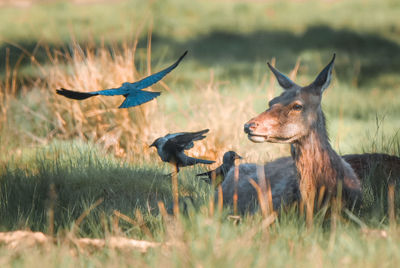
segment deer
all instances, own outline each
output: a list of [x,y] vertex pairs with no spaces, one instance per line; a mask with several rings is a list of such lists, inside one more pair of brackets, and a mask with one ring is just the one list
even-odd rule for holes
[[[281,208],[285,208],[301,200],[297,178],[297,172],[294,160],[294,152],[292,152],[292,156],[279,158],[261,165],[253,163],[243,163],[237,166],[238,171],[237,178],[235,178],[235,166],[230,169],[221,185],[223,204],[232,206],[233,202],[233,197],[236,190],[237,196],[237,207],[240,214],[250,213],[251,214],[255,213],[258,209],[257,199],[258,199],[257,193],[250,181],[253,180],[260,186],[260,179],[266,179],[270,185],[272,200],[273,210],[277,211]],[[379,191],[391,184],[398,185],[400,180],[400,157],[379,153],[364,153],[362,154],[352,154],[342,155],[343,159],[350,164],[357,176],[361,181],[363,186],[365,180],[372,176],[378,179],[375,183],[382,187],[377,189]],[[263,166],[264,172],[261,178],[258,169]],[[215,200],[218,201],[218,191],[215,195]]]
[[[237,206],[241,214],[248,213],[254,213],[257,209],[257,193],[250,181],[253,180],[260,185],[260,173],[256,171],[260,166],[264,166],[264,173],[261,179],[267,179],[269,183],[272,197],[273,209],[276,210],[283,206],[290,205],[301,200],[299,188],[297,169],[295,164],[296,154],[296,147],[292,142],[291,147],[291,157],[282,157],[262,165],[258,165],[253,163],[242,163],[237,167],[238,171],[236,175],[234,167],[229,170],[221,186],[223,197],[223,203],[226,205],[232,205],[235,191],[237,194]],[[364,153],[362,154],[350,154],[341,156],[345,162],[343,165],[348,169],[348,163],[362,183],[372,175],[377,176],[378,181],[374,182],[386,188],[388,184],[393,184],[398,185],[400,180],[400,157],[393,155],[378,153]],[[292,82],[288,84],[284,83],[289,79],[273,69],[283,85],[284,89],[291,86]],[[325,130],[321,133],[326,133],[325,125],[325,120],[321,111],[322,126]],[[252,137],[252,139],[263,139],[259,137],[256,138]],[[360,195],[357,189],[356,196]],[[338,159],[335,155],[334,159]]]
[[307,215],[313,214],[314,202],[317,193],[322,193],[326,200],[336,195],[339,184],[342,188],[343,198],[348,205],[353,206],[361,197],[361,183],[351,166],[340,156],[335,152],[330,143],[326,127],[325,117],[321,107],[322,94],[328,87],[331,81],[335,57],[335,53],[327,66],[321,71],[313,82],[307,86],[299,86],[285,75],[268,63],[268,65],[279,84],[284,89],[283,93],[269,102],[269,108],[244,124],[244,131],[248,136],[249,140],[256,143],[266,142],[292,144],[292,154],[297,172],[297,178],[301,198],[307,209]]
[[[267,180],[271,194],[272,208],[276,212],[282,207],[288,206],[300,200],[300,195],[295,164],[291,157],[282,157],[262,165],[258,165],[254,163],[243,163],[230,169],[221,185],[222,195],[222,200],[224,205],[233,206],[235,193],[237,197],[236,203],[238,212],[242,214],[248,213],[253,214],[258,210],[258,206],[257,202],[259,197],[256,190],[250,181],[253,181],[261,186],[261,180]],[[218,191],[215,194],[215,201],[218,202]],[[235,175],[235,168],[238,171]],[[264,174],[260,173],[261,170]]]

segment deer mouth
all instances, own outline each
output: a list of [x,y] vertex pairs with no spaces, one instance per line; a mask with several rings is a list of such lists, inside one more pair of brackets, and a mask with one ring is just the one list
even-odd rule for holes
[[276,137],[264,135],[248,133],[248,139],[253,142],[258,143],[266,142],[275,143],[291,143],[298,138],[294,137],[296,136],[290,137]]
[[260,135],[256,135],[249,133],[248,135],[248,139],[253,142],[258,143],[267,142],[267,136]]

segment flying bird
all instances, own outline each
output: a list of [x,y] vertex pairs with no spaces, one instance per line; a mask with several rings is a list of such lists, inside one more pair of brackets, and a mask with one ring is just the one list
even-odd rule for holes
[[206,164],[211,164],[216,161],[213,161],[195,158],[187,156],[183,151],[193,148],[194,144],[194,141],[201,140],[205,138],[203,134],[207,133],[210,129],[207,129],[196,132],[185,132],[169,134],[163,137],[157,138],[149,147],[155,146],[160,157],[162,161],[171,163],[176,167],[176,171],[179,172],[179,168],[182,167],[194,165],[199,163]]
[[123,83],[120,87],[91,92],[82,92],[70,90],[62,88],[56,90],[57,94],[62,95],[68,98],[72,99],[81,100],[89,98],[98,95],[112,96],[117,95],[123,95],[125,98],[124,102],[118,108],[127,108],[137,106],[141,104],[145,103],[159,96],[162,92],[154,92],[141,90],[151,86],[159,81],[170,72],[179,65],[180,61],[184,58],[188,51],[185,51],[184,53],[175,63],[159,72],[151,75],[139,81],[132,83],[127,82]]
[[242,159],[242,157],[235,152],[233,151],[229,151],[225,153],[223,157],[223,161],[222,165],[213,170],[203,173],[198,174],[195,176],[201,176],[205,177],[201,179],[205,180],[204,181],[211,184],[212,182],[212,176],[215,176],[216,185],[222,183],[225,177],[225,176],[228,172],[234,165],[236,159]]

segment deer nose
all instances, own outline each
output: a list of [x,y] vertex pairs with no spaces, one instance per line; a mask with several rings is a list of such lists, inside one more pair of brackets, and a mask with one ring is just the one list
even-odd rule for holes
[[252,131],[257,128],[258,124],[259,123],[255,123],[253,122],[251,123],[246,123],[244,126],[244,131],[247,135],[248,134]]

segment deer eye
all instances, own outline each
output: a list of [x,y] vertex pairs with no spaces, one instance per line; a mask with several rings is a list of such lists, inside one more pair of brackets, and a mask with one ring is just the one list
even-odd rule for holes
[[303,108],[303,106],[299,104],[295,104],[294,106],[293,104],[292,110],[299,111],[301,111]]

